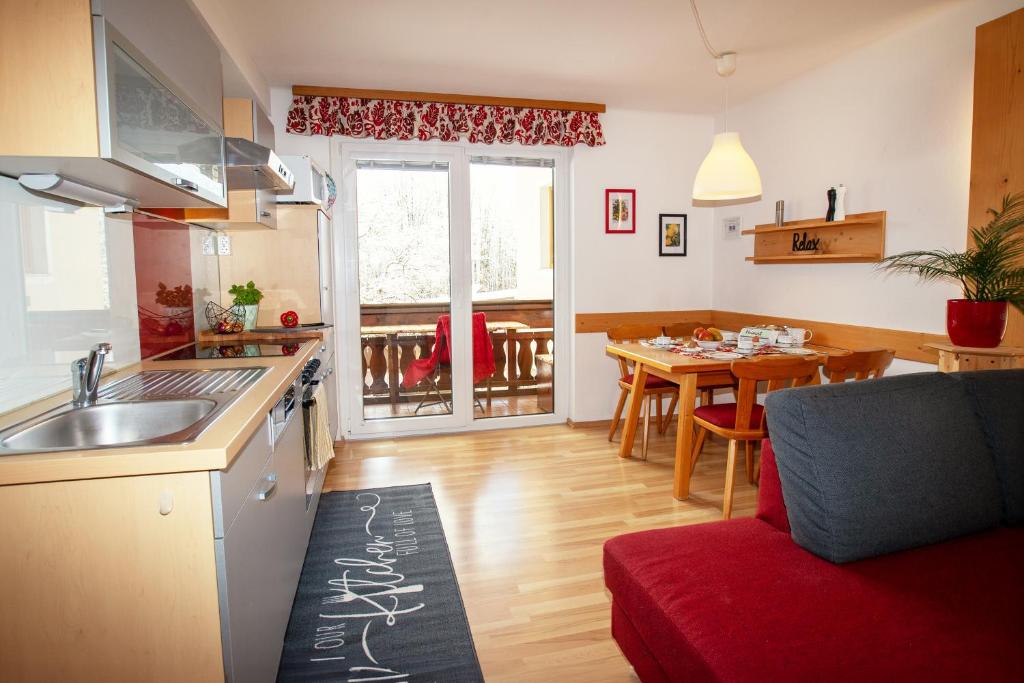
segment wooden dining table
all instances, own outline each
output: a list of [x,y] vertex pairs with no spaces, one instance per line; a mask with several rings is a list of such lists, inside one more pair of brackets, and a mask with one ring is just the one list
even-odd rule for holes
[[[732,361],[693,357],[685,354],[651,347],[634,342],[608,344],[605,351],[610,355],[623,358],[634,363],[633,382],[626,414],[619,453],[620,458],[630,458],[645,395],[643,390],[649,374],[677,384],[679,388],[677,428],[674,465],[673,496],[678,500],[688,499],[694,432],[693,415],[698,389],[732,383],[734,379],[730,370]],[[843,350],[807,344],[807,348],[815,351],[820,362],[824,363],[830,353],[847,353]]]

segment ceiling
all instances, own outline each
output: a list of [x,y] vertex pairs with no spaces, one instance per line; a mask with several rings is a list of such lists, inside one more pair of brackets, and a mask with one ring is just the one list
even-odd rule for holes
[[[299,84],[605,102],[611,107],[713,114],[722,107],[725,88],[699,38],[688,0],[515,0],[438,0],[434,2],[329,0],[221,0],[218,4],[232,20],[232,28],[250,52],[247,56],[272,87]],[[880,38],[958,0],[698,0],[705,27],[714,49],[739,52],[737,73],[729,79],[730,101],[738,102],[765,91],[813,67]]]

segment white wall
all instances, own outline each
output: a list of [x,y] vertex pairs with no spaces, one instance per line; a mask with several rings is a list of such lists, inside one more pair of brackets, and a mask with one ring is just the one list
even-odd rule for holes
[[[764,188],[761,202],[715,209],[714,308],[944,334],[945,300],[958,295],[957,287],[943,284],[922,285],[914,276],[880,274],[872,264],[790,265],[754,265],[743,260],[753,253],[753,237],[726,238],[720,222],[728,216],[741,216],[744,229],[773,221],[775,200],[785,199],[787,220],[824,216],[827,203],[824,195],[829,186],[843,183],[848,187],[847,212],[887,210],[887,254],[926,248],[964,249],[969,185],[975,27],[1019,7],[1019,2],[1007,0],[977,0],[957,4],[911,27],[810,72],[729,112],[729,128],[740,132],[744,145],[759,166]],[[899,362],[899,370],[935,369],[933,365]]]
[[[712,117],[634,111],[612,110],[601,117],[607,145],[593,148],[577,146],[574,151],[572,190],[573,218],[573,289],[574,313],[693,309],[709,309],[712,298],[712,209],[692,207],[691,192],[696,170],[709,148],[712,135]],[[570,416],[575,421],[608,419],[618,398],[617,364],[603,352],[607,340],[604,334],[574,334],[572,397]],[[605,235],[604,192],[606,188],[636,188],[636,235]],[[688,255],[684,257],[658,257],[658,213],[686,213],[688,217]]]

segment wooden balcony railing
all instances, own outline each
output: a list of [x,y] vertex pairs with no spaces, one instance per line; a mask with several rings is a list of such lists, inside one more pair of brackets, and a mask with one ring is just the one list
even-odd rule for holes
[[[435,342],[435,332],[401,330],[402,326],[421,326],[436,323],[438,315],[447,312],[447,306],[363,306],[362,367],[364,404],[375,404],[419,401],[426,388],[422,385],[406,390],[400,384],[410,363],[415,359],[429,356]],[[537,393],[538,376],[535,355],[553,353],[553,331],[550,325],[552,304],[548,302],[519,302],[515,304],[486,304],[488,320],[517,321],[510,327],[499,326],[489,331],[494,353],[495,371],[492,376],[476,384],[476,390],[491,396],[528,395]],[[437,379],[440,389],[450,389],[450,377],[443,371]],[[385,332],[371,332],[382,327],[391,327]],[[538,323],[549,322],[547,326],[531,326]],[[475,305],[474,310],[480,310],[483,306]]]

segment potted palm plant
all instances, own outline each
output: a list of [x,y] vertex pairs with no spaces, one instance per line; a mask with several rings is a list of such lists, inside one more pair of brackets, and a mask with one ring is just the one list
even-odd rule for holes
[[1005,196],[1000,209],[988,209],[993,218],[985,226],[970,229],[974,244],[962,253],[943,250],[905,252],[882,259],[881,267],[894,271],[914,273],[926,280],[952,280],[960,283],[964,296],[960,299],[950,299],[947,303],[947,332],[954,345],[987,348],[999,346],[1006,328],[1008,304],[1024,313],[1024,192]]

